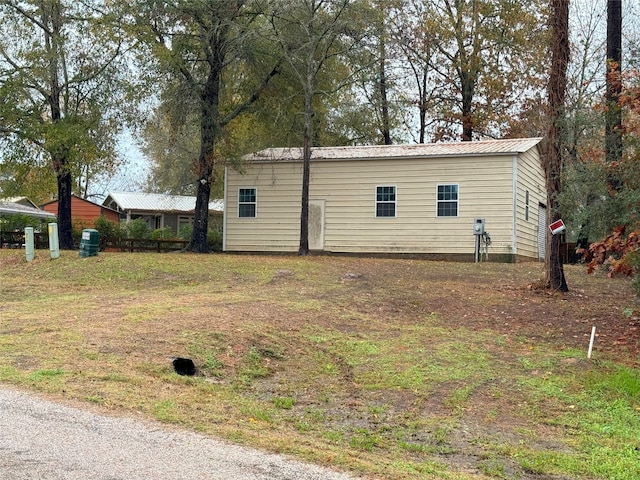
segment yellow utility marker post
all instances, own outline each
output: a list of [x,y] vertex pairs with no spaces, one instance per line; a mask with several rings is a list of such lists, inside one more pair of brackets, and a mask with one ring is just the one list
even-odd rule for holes
[[58,232],[58,228],[57,223],[49,223],[48,226],[49,245],[51,258],[54,259],[58,258],[60,256],[59,245]]

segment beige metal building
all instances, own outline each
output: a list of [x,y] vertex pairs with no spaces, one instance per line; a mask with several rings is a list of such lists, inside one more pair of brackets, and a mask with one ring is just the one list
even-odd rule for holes
[[[488,260],[509,261],[544,259],[546,225],[545,212],[546,196],[545,181],[538,148],[541,138],[471,142],[404,145],[314,148],[311,159],[309,249],[331,253],[384,254],[415,254],[444,259],[474,260],[480,242],[482,253],[486,252],[486,235],[477,243],[473,228],[484,218],[484,227],[490,238]],[[302,180],[302,151],[298,148],[275,148],[261,151],[247,157],[241,173],[228,166],[225,173],[224,251],[244,252],[297,252],[299,246]]]

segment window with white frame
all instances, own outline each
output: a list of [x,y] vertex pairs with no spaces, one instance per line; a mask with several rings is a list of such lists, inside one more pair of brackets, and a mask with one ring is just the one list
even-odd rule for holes
[[443,184],[437,186],[437,217],[458,217],[459,189],[458,184]]
[[396,217],[396,186],[376,186],[376,217]]
[[256,218],[256,213],[257,197],[256,188],[240,188],[238,195],[238,216],[241,218]]

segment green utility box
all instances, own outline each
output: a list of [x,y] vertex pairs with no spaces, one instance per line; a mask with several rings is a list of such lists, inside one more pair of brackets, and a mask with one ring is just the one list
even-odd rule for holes
[[82,233],[82,237],[80,243],[79,257],[87,257],[94,256],[98,254],[99,244],[99,232],[94,229],[84,229]]

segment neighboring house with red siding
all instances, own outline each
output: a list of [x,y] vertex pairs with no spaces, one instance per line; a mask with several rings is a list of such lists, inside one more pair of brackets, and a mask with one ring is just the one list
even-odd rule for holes
[[[72,194],[71,201],[71,215],[74,228],[80,230],[84,228],[90,228],[94,227],[95,220],[102,216],[114,223],[118,224],[120,220],[120,216],[117,211],[103,205],[100,205]],[[57,214],[58,210],[58,201],[55,200],[42,205],[42,209],[52,213]]]

